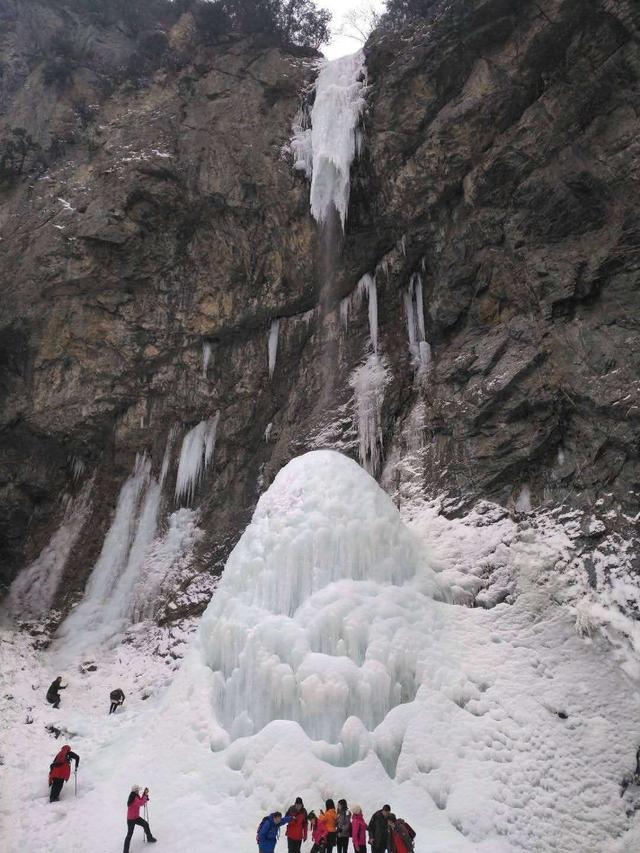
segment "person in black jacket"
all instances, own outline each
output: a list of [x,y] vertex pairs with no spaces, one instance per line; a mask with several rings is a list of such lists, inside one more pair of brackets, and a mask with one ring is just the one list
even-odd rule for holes
[[47,691],[46,698],[49,703],[56,709],[58,708],[61,700],[59,693],[59,690],[66,689],[67,685],[62,686],[62,677],[58,676],[52,683]]
[[382,808],[374,813],[371,818],[368,825],[369,841],[372,848],[372,853],[386,853],[389,841],[389,829],[387,819],[391,811],[391,806],[385,803]]
[[125,699],[125,695],[123,691],[119,688],[114,690],[110,694],[110,699],[111,703],[109,713],[110,714],[114,713],[119,706],[124,703]]

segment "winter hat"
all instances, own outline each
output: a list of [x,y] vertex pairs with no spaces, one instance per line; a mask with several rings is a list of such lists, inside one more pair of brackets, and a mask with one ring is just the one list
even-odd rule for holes
[[361,806],[357,805],[353,805],[351,810],[353,815],[358,814],[362,815],[362,810]]
[[139,793],[140,791],[140,786],[138,785],[133,785],[131,789],[131,792]]

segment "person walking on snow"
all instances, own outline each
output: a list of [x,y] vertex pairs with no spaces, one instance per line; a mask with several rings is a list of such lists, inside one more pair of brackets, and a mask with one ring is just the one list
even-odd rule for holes
[[308,821],[306,809],[301,798],[297,797],[294,804],[287,811],[287,816],[293,817],[292,821],[288,824],[286,834],[288,846],[288,853],[300,853],[302,842],[307,840],[307,835],[308,831],[307,826]]
[[387,818],[389,827],[389,849],[390,853],[412,853],[414,850],[414,843],[415,833],[411,826],[405,821],[396,817],[394,814],[390,813]]
[[367,847],[367,842],[366,835],[367,827],[366,822],[362,814],[362,808],[358,805],[353,805],[351,822],[352,824],[352,838],[355,853],[366,853]]
[[370,820],[368,825],[369,839],[372,849],[372,853],[386,853],[388,847],[389,837],[389,827],[387,821],[388,817],[391,812],[391,805],[385,804],[381,809],[374,813]]
[[144,830],[147,842],[154,843],[158,840],[152,834],[148,822],[139,816],[140,810],[149,800],[149,793],[148,788],[144,789],[142,796],[140,796],[140,786],[134,784],[127,800],[127,833],[124,844],[123,853],[129,853],[129,846],[136,825],[141,826]]
[[46,694],[46,700],[56,709],[58,708],[61,700],[59,693],[60,690],[65,689],[69,685],[62,685],[62,677],[58,676],[51,684]]
[[264,817],[261,822],[257,834],[257,842],[260,853],[274,853],[281,825],[290,823],[294,818],[290,816],[283,817],[281,812],[277,811]]
[[71,761],[76,760],[75,771],[77,771],[79,764],[79,757],[76,753],[72,752],[69,745],[65,745],[57,754],[50,766],[49,778],[50,794],[50,802],[54,802],[58,801],[64,782],[69,780],[71,773]]
[[123,691],[119,688],[110,692],[110,700],[111,704],[110,707],[109,714],[115,713],[117,708],[124,703],[125,699],[125,695]]
[[351,836],[352,826],[351,817],[351,813],[348,809],[346,800],[341,798],[338,802],[336,826],[337,842],[337,853],[348,853],[349,840]]

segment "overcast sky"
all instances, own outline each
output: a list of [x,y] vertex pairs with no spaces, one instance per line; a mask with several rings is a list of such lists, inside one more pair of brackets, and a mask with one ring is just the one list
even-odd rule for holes
[[332,26],[334,33],[332,41],[322,49],[326,56],[331,59],[354,52],[360,48],[361,42],[353,38],[337,34],[342,22],[343,16],[352,8],[360,9],[369,7],[373,7],[380,12],[384,5],[383,0],[318,0],[318,5],[327,9],[333,13]]

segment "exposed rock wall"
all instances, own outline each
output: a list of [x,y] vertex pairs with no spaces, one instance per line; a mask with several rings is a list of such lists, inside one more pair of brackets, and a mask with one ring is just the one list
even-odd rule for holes
[[[304,178],[293,172],[286,148],[293,120],[315,72],[313,60],[238,38],[207,49],[192,47],[188,15],[166,33],[178,62],[147,71],[133,82],[119,74],[137,48],[118,28],[95,33],[95,25],[61,16],[58,4],[33,4],[44,32],[66,25],[88,48],[64,86],[43,84],[43,62],[29,53],[22,4],[0,0],[2,80],[0,138],[22,126],[39,147],[21,175],[0,189],[1,273],[5,295],[0,311],[2,576],[5,585],[46,543],[63,515],[62,498],[95,474],[92,515],[67,564],[58,602],[63,608],[81,588],[101,546],[121,484],[133,468],[136,453],[148,452],[158,472],[170,428],[179,430],[164,494],[165,509],[172,509],[179,439],[190,426],[220,411],[215,458],[196,496],[204,531],[193,573],[215,572],[245,523],[262,488],[286,460],[310,446],[336,446],[357,455],[357,420],[349,377],[367,353],[366,300],[345,329],[318,307],[322,264]],[[637,316],[640,251],[640,20],[632,2],[466,0],[441,4],[428,24],[397,32],[375,33],[366,49],[370,82],[363,154],[353,171],[351,208],[337,276],[337,297],[347,297],[362,274],[376,272],[380,349],[390,373],[380,417],[386,464],[382,482],[401,499],[407,488],[471,499],[484,495],[508,505],[564,502],[617,508],[629,518],[637,514],[640,339]],[[418,273],[423,281],[425,331],[432,361],[420,367],[409,347],[405,310]],[[276,370],[269,380],[267,344],[271,320],[281,318]],[[203,346],[212,352],[204,371]]]

